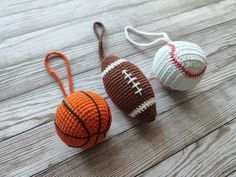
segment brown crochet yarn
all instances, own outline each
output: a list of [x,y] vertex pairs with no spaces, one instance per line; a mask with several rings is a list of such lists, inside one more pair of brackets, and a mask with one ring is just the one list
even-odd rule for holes
[[121,59],[115,55],[105,56],[104,54],[102,38],[103,38],[105,32],[105,28],[103,24],[99,22],[94,22],[94,31],[99,41],[99,55],[101,62],[102,75],[105,89],[108,95],[116,106],[123,111],[129,115],[129,116],[137,118],[145,122],[149,122],[155,120],[156,114],[156,109],[155,96],[151,86],[148,80],[138,67],[131,63],[125,59]]

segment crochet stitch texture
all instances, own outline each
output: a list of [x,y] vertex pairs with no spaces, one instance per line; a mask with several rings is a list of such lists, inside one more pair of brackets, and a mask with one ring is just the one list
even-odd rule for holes
[[98,39],[99,57],[101,61],[101,67],[104,86],[107,93],[110,98],[116,106],[124,112],[131,117],[136,118],[145,122],[149,122],[155,120],[156,114],[156,109],[155,96],[150,83],[146,77],[139,68],[127,60],[125,59],[121,59],[115,55],[105,56],[103,48],[103,43],[102,39],[105,31],[105,28],[103,24],[99,22],[94,22],[94,32]]
[[206,58],[201,48],[195,44],[189,42],[175,41],[176,42],[171,42],[159,49],[154,59],[152,70],[153,75],[163,84],[168,87],[174,90],[185,91],[194,88],[201,80],[206,69],[207,65]]
[[[59,106],[57,107],[54,122],[56,129],[58,135],[64,143],[71,147],[78,147],[89,148],[96,144],[103,139],[106,135],[110,127],[112,119],[111,114],[109,107],[104,99],[99,95],[90,91],[80,91],[74,92],[73,89],[72,76],[70,70],[69,61],[66,56],[58,52],[52,52],[45,56],[45,66],[48,71],[55,79],[58,83],[62,91],[65,98]],[[54,71],[48,64],[49,60],[53,59],[50,55],[55,55],[63,59],[66,66],[68,76],[70,95],[67,95],[61,80],[58,76]]]
[[[159,49],[155,56],[153,63],[152,70],[151,74],[166,88],[173,90],[185,91],[193,88],[200,82],[207,67],[207,63],[205,55],[202,49],[198,45],[188,42],[178,41],[174,41],[170,40],[170,39],[166,33],[145,32],[137,30],[131,26],[126,26],[124,30],[127,40],[134,45],[141,47],[148,47],[164,41],[168,44]],[[133,40],[129,35],[129,30],[139,35],[144,36],[156,36],[157,38],[150,42],[144,43],[140,43]]]

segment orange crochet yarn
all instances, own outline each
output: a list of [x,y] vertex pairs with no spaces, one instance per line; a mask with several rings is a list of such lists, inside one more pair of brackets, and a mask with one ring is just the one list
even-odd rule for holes
[[[49,73],[55,78],[59,85],[62,91],[65,98],[61,104],[57,108],[55,117],[54,121],[56,129],[58,135],[64,143],[71,147],[80,147],[87,148],[91,147],[103,139],[110,127],[112,118],[111,117],[111,113],[109,107],[104,99],[99,95],[90,91],[81,91],[73,92],[72,76],[70,71],[69,62],[65,55],[58,52],[50,52],[45,58],[45,66]],[[63,59],[66,66],[68,76],[69,84],[70,95],[68,97],[67,95],[60,78],[57,75],[49,66],[48,61],[53,58],[50,58],[51,55],[56,55]]]

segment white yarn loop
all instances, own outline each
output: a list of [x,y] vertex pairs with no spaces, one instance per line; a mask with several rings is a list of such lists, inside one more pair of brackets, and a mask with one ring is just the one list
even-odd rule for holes
[[[124,30],[126,38],[129,42],[137,46],[143,47],[147,47],[158,43],[162,41],[164,41],[168,43],[172,41],[170,39],[167,34],[167,33],[162,32],[162,33],[149,32],[145,32],[138,30],[131,26],[126,26]],[[129,30],[137,34],[143,36],[141,35],[146,36],[155,36],[160,37],[151,42],[147,43],[141,43],[137,42],[130,38],[129,34]]]
[[[136,29],[131,26],[126,26],[124,30],[126,39],[132,44],[141,47],[146,47],[154,45],[164,41],[168,44],[159,49],[156,54],[153,61],[152,71],[148,75],[149,80],[155,78],[161,82],[165,86],[174,90],[184,91],[191,89],[200,82],[205,71],[207,64],[205,55],[201,48],[195,44],[189,42],[177,41],[171,41],[167,34],[165,33],[146,32],[140,31]],[[153,36],[157,38],[151,42],[144,43],[140,43],[133,40],[129,35],[129,31],[135,33],[140,36]],[[134,116],[140,112],[141,108],[134,111],[135,112],[130,115]]]

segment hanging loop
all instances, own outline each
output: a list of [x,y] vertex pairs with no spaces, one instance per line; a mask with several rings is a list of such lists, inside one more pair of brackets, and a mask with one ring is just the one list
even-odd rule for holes
[[99,49],[98,47],[99,51],[99,57],[101,61],[103,60],[105,56],[104,54],[103,43],[103,39],[105,31],[105,26],[100,22],[95,22],[93,26],[94,32],[97,37],[97,38],[99,42]]
[[50,57],[53,56],[51,55],[56,56],[62,59],[63,59],[64,63],[65,64],[68,77],[69,88],[70,94],[73,93],[73,86],[72,75],[70,70],[70,66],[68,58],[63,54],[59,52],[51,52],[47,54],[44,61],[45,66],[46,70],[51,74],[49,75],[52,75],[58,83],[61,89],[64,96],[65,97],[67,97],[67,94],[64,87],[62,82],[60,78],[53,69],[49,66],[48,62],[50,61],[48,60],[55,59],[55,57]]
[[100,22],[95,22],[93,26],[94,30],[95,33],[99,41],[102,41],[105,31],[105,26]]
[[[158,43],[162,41],[164,41],[168,43],[172,41],[170,39],[167,34],[168,33],[159,33],[149,32],[145,32],[138,30],[131,26],[126,26],[124,30],[126,38],[129,42],[137,46],[145,47],[153,45]],[[155,36],[160,37],[151,42],[147,43],[141,43],[137,42],[130,38],[129,34],[129,30],[141,36]]]

